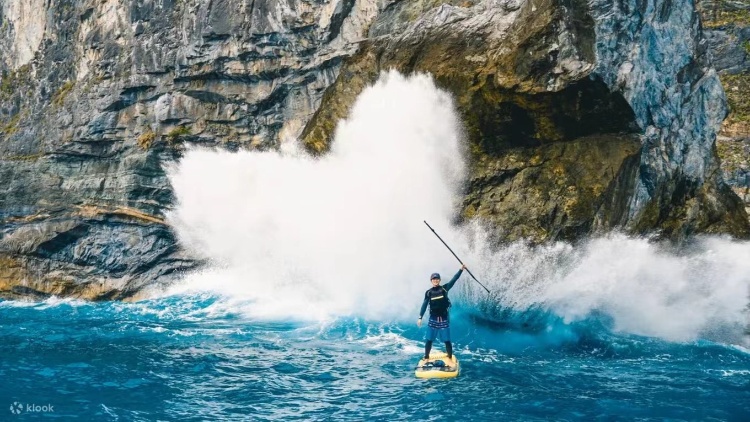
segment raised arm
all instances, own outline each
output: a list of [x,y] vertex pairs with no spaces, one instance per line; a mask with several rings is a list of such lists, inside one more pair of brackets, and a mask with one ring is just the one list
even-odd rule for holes
[[447,291],[451,289],[456,282],[460,277],[465,267],[462,266],[462,267],[453,277],[447,284],[443,285],[443,288]]

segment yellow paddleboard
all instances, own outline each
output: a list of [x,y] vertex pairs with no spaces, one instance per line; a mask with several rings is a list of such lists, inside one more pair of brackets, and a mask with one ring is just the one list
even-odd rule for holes
[[421,359],[416,367],[415,374],[417,378],[422,378],[426,379],[431,378],[456,378],[459,374],[459,363],[457,358],[454,353],[451,360],[447,359],[447,354],[439,352],[429,354],[431,359]]

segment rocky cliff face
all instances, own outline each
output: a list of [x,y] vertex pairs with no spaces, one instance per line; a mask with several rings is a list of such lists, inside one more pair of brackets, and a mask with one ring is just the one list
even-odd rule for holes
[[747,236],[748,225],[740,203],[722,182],[714,152],[714,138],[726,111],[719,79],[712,70],[701,38],[698,18],[689,3],[666,1],[548,1],[479,2],[457,6],[446,4],[426,10],[420,3],[402,2],[394,4],[376,19],[369,32],[369,40],[347,64],[303,136],[312,150],[324,151],[336,120],[345,115],[356,94],[383,69],[394,67],[405,72],[422,71],[433,73],[440,85],[455,94],[473,147],[474,169],[462,214],[466,217],[480,216],[493,222],[499,239],[575,239],[595,231],[621,229],[634,233],[657,231],[670,238],[679,238],[698,232],[728,232]]
[[317,107],[324,91],[335,79],[342,59],[355,51],[364,26],[377,10],[375,3],[344,0],[331,2],[214,0],[210,2],[181,0],[63,1],[12,0],[2,2],[0,40],[3,60],[0,90],[0,218],[2,222],[0,291],[9,296],[52,293],[96,299],[133,297],[142,287],[155,281],[165,282],[200,264],[177,246],[173,233],[162,218],[174,199],[162,165],[178,158],[185,144],[215,145],[230,149],[275,147],[283,136],[295,137]]
[[11,297],[54,294],[96,299],[136,299],[147,285],[166,282],[202,264],[181,250],[163,217],[174,201],[163,165],[178,159],[187,143],[230,148],[268,149],[300,136],[313,153],[325,152],[337,120],[346,115],[356,95],[384,69],[394,67],[405,72],[426,71],[455,96],[467,130],[472,170],[461,215],[491,221],[498,240],[576,239],[593,232],[616,229],[637,233],[657,231],[672,239],[703,231],[748,235],[748,219],[737,197],[722,183],[714,148],[714,137],[725,114],[724,97],[701,40],[699,22],[691,2],[676,0],[469,0],[465,1],[283,0],[72,0],[68,1],[2,0],[0,108],[0,294]]
[[722,162],[722,170],[725,180],[744,201],[746,210],[750,212],[750,100],[747,94],[750,90],[750,0],[704,0],[698,4],[705,28],[704,32],[713,64],[719,74],[723,86],[728,98],[729,114],[722,126],[717,141],[718,154]]

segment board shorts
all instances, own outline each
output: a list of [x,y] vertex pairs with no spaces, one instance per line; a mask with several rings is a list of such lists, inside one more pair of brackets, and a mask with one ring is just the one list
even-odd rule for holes
[[447,318],[435,318],[431,317],[428,323],[427,337],[426,340],[433,341],[437,338],[444,342],[450,341],[450,329],[449,324]]

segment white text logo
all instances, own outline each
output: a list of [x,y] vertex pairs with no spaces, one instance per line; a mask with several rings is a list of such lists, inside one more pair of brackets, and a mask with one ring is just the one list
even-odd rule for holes
[[31,403],[24,404],[17,402],[13,402],[10,406],[10,411],[14,414],[18,415],[25,411],[25,412],[30,413],[45,413],[54,412],[54,406],[50,404],[42,405]]

